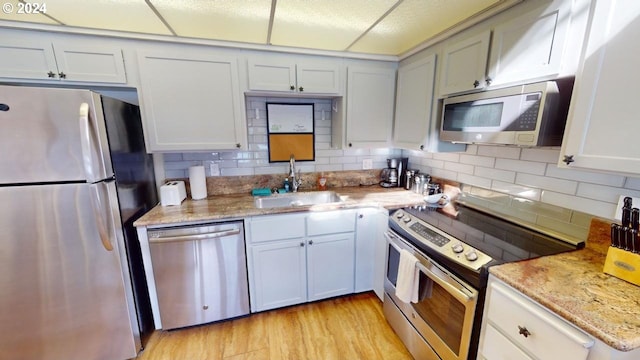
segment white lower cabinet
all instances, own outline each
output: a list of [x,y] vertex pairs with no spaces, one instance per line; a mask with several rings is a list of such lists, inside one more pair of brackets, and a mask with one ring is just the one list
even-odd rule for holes
[[479,348],[479,358],[488,360],[505,359],[545,359],[586,360],[594,343],[594,339],[574,326],[524,295],[494,277],[490,275],[487,291]]
[[335,211],[259,216],[246,219],[247,233],[247,248],[251,310],[255,312],[347,294],[354,292],[355,264],[355,210],[340,210]]

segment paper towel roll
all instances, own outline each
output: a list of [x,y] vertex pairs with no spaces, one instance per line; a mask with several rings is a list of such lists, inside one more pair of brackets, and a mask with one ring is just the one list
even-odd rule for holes
[[193,166],[189,168],[189,176],[191,195],[192,199],[195,200],[203,199],[207,197],[207,192],[205,172],[204,166]]

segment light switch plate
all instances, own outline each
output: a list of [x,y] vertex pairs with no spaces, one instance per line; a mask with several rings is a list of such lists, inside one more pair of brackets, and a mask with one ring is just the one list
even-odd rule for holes
[[[624,198],[628,196],[626,195],[620,195],[614,218],[618,220],[621,220],[622,213],[622,209],[624,202]],[[640,197],[631,197],[632,199],[632,208],[640,208]]]
[[372,163],[372,159],[363,159],[362,165],[362,169],[366,170],[371,169],[372,169],[373,165]]

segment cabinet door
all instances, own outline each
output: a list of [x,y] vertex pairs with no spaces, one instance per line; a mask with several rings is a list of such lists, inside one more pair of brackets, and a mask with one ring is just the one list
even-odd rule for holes
[[346,140],[348,147],[387,147],[391,139],[394,106],[395,84],[395,69],[390,69],[355,67],[348,67],[346,122]]
[[489,77],[492,85],[507,83],[559,74],[562,64],[562,56],[571,16],[571,1],[557,0],[542,8],[526,13],[494,28],[491,50],[491,56]]
[[27,36],[22,33],[7,30],[3,30],[3,35],[0,41],[0,77],[5,78],[34,79],[58,79],[58,73],[56,61],[51,42],[40,37]]
[[387,227],[388,219],[388,211],[383,208],[367,208],[358,210],[355,244],[355,292],[360,292],[374,290],[377,296],[382,300],[383,298],[385,270],[386,246],[386,240],[384,236]]
[[431,119],[436,56],[431,55],[421,60],[401,67],[398,71],[395,117],[393,137],[395,146],[413,150],[423,150],[426,146]]
[[60,77],[68,81],[116,83],[123,84],[127,82],[122,51],[120,48],[104,46],[94,46],[76,45],[60,42],[54,44],[54,51]]
[[148,151],[202,151],[239,148],[247,144],[242,101],[238,84],[237,58],[231,57],[215,56],[204,53],[193,53],[186,55],[169,54],[164,53],[144,53],[139,55],[139,68],[141,84],[141,106],[145,122],[145,133]]
[[251,302],[253,311],[260,311],[307,302],[307,279],[306,270],[307,266],[305,253],[306,243],[304,239],[300,239],[282,242],[268,243],[251,247],[252,257],[252,285]]
[[339,82],[340,78],[340,73],[338,67],[334,66],[323,66],[316,64],[298,64],[296,68],[297,80],[297,91],[301,93],[326,94],[339,94],[340,90],[340,86]]
[[444,50],[443,60],[440,72],[440,95],[446,95],[476,89],[480,89],[487,86],[485,79],[487,67],[489,44],[491,32],[487,31],[464,40],[450,44]]
[[640,81],[640,73],[637,69],[639,61],[640,47],[640,2],[632,0],[620,1],[597,1],[588,37],[581,71],[576,81],[559,163],[561,167],[574,167],[635,174],[640,174],[640,148],[637,144],[640,131],[637,107],[637,85]]
[[308,294],[309,301],[311,301],[351,293],[354,291],[354,232],[348,233],[321,236],[309,237],[307,241],[307,250]]
[[248,61],[249,90],[262,91],[297,92],[296,79],[296,68],[295,63],[284,60],[254,59],[250,58]]

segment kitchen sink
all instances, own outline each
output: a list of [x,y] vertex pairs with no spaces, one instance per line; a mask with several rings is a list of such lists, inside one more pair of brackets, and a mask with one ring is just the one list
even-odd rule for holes
[[318,191],[316,192],[303,192],[280,194],[275,194],[264,197],[256,197],[254,201],[256,208],[274,208],[287,207],[308,206],[322,204],[338,203],[342,201],[339,195],[332,191]]

